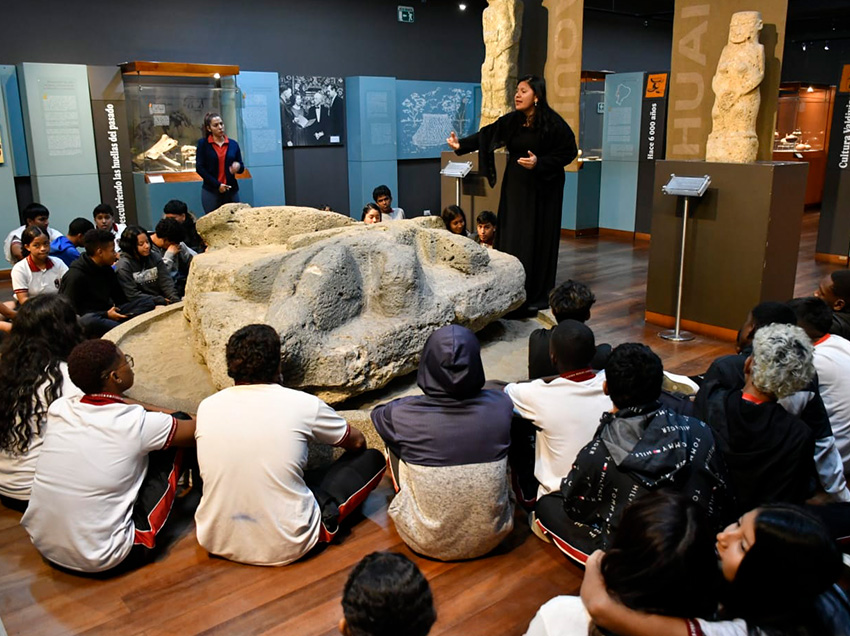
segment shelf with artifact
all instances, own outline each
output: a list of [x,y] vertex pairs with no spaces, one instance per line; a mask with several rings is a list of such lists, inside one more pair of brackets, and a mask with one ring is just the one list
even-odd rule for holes
[[781,84],[777,108],[776,127],[774,135],[773,160],[778,161],[805,162],[809,164],[805,201],[806,206],[820,205],[822,199],[831,120],[836,87],[798,82]]

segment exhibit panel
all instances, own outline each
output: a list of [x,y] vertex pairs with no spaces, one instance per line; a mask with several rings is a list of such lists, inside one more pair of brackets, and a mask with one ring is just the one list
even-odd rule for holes
[[30,173],[26,138],[17,69],[14,65],[0,65],[0,84],[2,84],[2,97],[5,110],[5,117],[4,122],[7,128],[8,143],[4,148],[6,162],[10,162],[13,167],[15,177],[28,177]]
[[837,86],[833,111],[824,183],[824,189],[816,248],[816,260],[834,262],[847,265],[850,246],[850,60],[838,67],[836,75]]
[[[236,80],[242,100],[242,106],[240,110],[242,137],[238,138],[246,166],[250,169],[253,185],[253,206],[285,205],[283,154],[282,156],[282,132],[278,74],[274,72],[241,71]],[[240,182],[240,193],[242,192],[243,182]]]
[[[7,233],[20,225],[14,178],[14,162],[9,120],[5,96],[7,82],[1,82],[0,89],[4,98],[0,100],[0,230],[4,238]],[[0,257],[0,269],[8,269],[13,265],[7,262],[4,257]]]
[[89,216],[91,211],[100,201],[100,193],[87,71],[84,65],[24,63],[19,66],[19,74],[29,161],[34,199],[47,207],[51,211],[50,224],[64,232],[71,221],[78,216]]
[[635,239],[648,239],[651,231],[652,207],[656,187],[660,188],[662,184],[655,185],[655,162],[665,158],[667,113],[667,88],[669,81],[669,73],[647,73],[643,92],[640,135],[640,148],[638,162],[638,172],[635,217]]
[[[658,161],[656,165],[656,184],[665,184],[672,173],[681,176],[711,176],[711,185],[703,197],[692,201],[687,229],[683,283],[682,324],[687,330],[732,339],[751,308],[763,300],[784,301],[793,297],[802,218],[807,165],[798,163],[764,162],[749,164],[716,163],[699,161]],[[646,320],[669,328],[674,322],[682,225],[682,197],[663,195],[659,186],[654,199],[647,287]]]
[[398,159],[438,158],[446,146],[446,139],[453,130],[461,139],[479,130],[479,108],[476,108],[475,93],[479,84],[452,82],[418,81],[396,80],[396,110],[398,118]]
[[349,208],[351,217],[359,220],[362,207],[372,200],[372,191],[378,185],[383,184],[389,187],[396,202],[402,199],[398,191],[396,111],[396,79],[389,77],[372,77],[358,76],[345,78],[346,106],[346,141],[348,157],[349,191]]

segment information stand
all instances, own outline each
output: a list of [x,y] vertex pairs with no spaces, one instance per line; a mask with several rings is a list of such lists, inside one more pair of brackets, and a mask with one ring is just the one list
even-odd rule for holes
[[451,177],[456,179],[456,200],[455,204],[460,208],[461,196],[461,180],[465,177],[472,171],[473,166],[472,162],[460,162],[448,161],[445,167],[439,172],[443,176]]
[[666,195],[673,195],[683,197],[683,212],[678,281],[675,321],[675,328],[658,333],[661,338],[675,342],[681,342],[693,340],[695,336],[689,332],[680,330],[681,322],[682,299],[687,223],[689,211],[689,203],[691,198],[701,198],[706,191],[711,181],[710,176],[706,175],[699,177],[687,177],[671,174],[668,183],[662,187],[662,192]]

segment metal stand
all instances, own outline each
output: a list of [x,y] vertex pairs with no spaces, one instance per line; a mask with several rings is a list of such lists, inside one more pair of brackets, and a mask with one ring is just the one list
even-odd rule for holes
[[702,177],[683,177],[672,174],[670,180],[662,189],[663,194],[675,195],[684,197],[681,245],[675,321],[675,329],[660,332],[659,336],[664,339],[675,342],[684,342],[693,340],[695,335],[686,331],[681,331],[681,317],[683,290],[683,281],[687,225],[690,199],[694,197],[702,197],[710,183],[710,177],[706,175]]
[[456,205],[460,208],[461,196],[461,180],[471,172],[472,168],[472,162],[455,162],[449,161],[446,165],[440,172],[441,175],[455,178],[456,182]]
[[681,312],[683,289],[683,279],[685,254],[687,223],[688,218],[690,197],[684,196],[684,203],[680,257],[675,322],[675,328],[672,330],[668,330],[658,333],[661,338],[675,342],[682,342],[689,341],[694,339],[694,335],[689,332],[680,330],[681,320]]

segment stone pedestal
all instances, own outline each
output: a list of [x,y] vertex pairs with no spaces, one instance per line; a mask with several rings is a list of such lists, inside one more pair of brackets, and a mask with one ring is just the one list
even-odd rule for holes
[[672,172],[681,176],[711,175],[711,185],[703,198],[692,200],[688,222],[682,312],[683,328],[700,333],[728,338],[733,337],[751,308],[764,300],[784,301],[793,297],[808,165],[799,163],[761,162],[749,164],[712,163],[697,161],[658,161],[656,165],[650,256],[647,284],[646,320],[664,326],[672,325],[675,314],[683,203],[681,197],[664,195],[661,190]]

